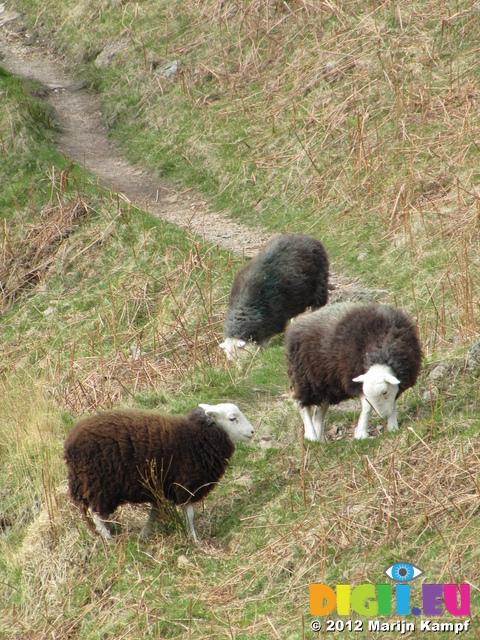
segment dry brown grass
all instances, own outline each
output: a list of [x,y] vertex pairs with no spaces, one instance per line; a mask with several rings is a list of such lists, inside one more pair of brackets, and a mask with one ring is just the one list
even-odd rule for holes
[[[465,554],[466,562],[472,561],[472,535],[471,524],[479,514],[478,493],[478,476],[480,469],[477,438],[470,438],[428,442],[417,434],[412,425],[405,437],[413,443],[405,447],[405,442],[393,441],[385,442],[378,453],[362,455],[362,470],[353,461],[349,472],[343,467],[336,477],[335,472],[330,476],[334,487],[342,486],[342,500],[339,505],[337,490],[334,496],[328,495],[329,488],[317,481],[310,484],[312,502],[319,506],[318,513],[319,523],[324,534],[320,543],[330,548],[335,545],[339,553],[343,549],[365,549],[365,562],[370,552],[379,547],[392,548],[416,547],[420,539],[426,539],[416,557],[420,566],[424,557],[431,571],[432,559],[428,533],[436,532],[450,549],[448,568],[442,567],[438,581],[444,580],[446,574],[450,578],[462,570],[462,559]],[[369,578],[373,576],[359,575],[356,579]],[[359,573],[365,563],[358,564]],[[312,472],[312,460],[308,468]]]
[[[140,287],[143,299],[136,299],[131,294],[137,287],[134,280],[129,283],[130,295],[123,300],[120,294],[114,303],[115,314],[104,315],[113,339],[113,345],[108,345],[108,354],[103,355],[102,339],[99,332],[95,337],[100,355],[84,356],[71,352],[69,365],[57,369],[55,361],[49,362],[52,376],[49,386],[56,399],[74,413],[109,408],[141,391],[157,391],[182,393],[182,386],[188,383],[188,376],[203,366],[216,366],[223,360],[218,345],[218,337],[221,333],[222,316],[218,312],[220,303],[212,289],[212,262],[202,262],[199,246],[195,248],[180,267],[176,267],[161,276],[161,290],[150,296]],[[142,329],[135,322],[137,312],[143,313]],[[199,287],[199,280],[207,279],[207,286]]]
[[[316,2],[239,1],[219,4],[212,1],[186,3],[180,11],[188,18],[188,27],[170,39],[165,35],[165,56],[184,59],[181,81],[183,93],[175,92],[173,81],[154,75],[163,92],[146,93],[152,82],[152,71],[137,71],[136,81],[145,94],[142,108],[147,128],[161,127],[172,144],[177,134],[187,137],[181,151],[191,165],[207,166],[247,221],[270,216],[282,229],[305,230],[323,237],[332,253],[352,264],[352,254],[367,253],[369,285],[393,290],[396,302],[416,315],[428,355],[451,349],[453,338],[466,345],[479,338],[480,305],[475,285],[479,277],[480,195],[478,188],[478,140],[480,129],[477,105],[479,93],[476,21],[480,13],[480,2],[440,3],[436,0],[411,3]],[[199,124],[188,133],[188,119],[170,123],[170,110],[163,111],[164,94],[180,108],[188,104]],[[239,160],[234,163],[227,150],[234,139]],[[131,31],[133,39],[141,32],[141,12]],[[409,268],[410,286],[405,285],[405,268],[397,269],[400,260]],[[152,41],[146,52],[158,53]],[[174,22],[177,15],[172,8],[168,17]],[[131,50],[124,60],[128,64],[134,54]]]
[[0,265],[0,310],[3,312],[14,303],[25,289],[34,286],[45,279],[51,266],[65,259],[66,240],[82,223],[88,216],[88,207],[80,197],[73,202],[65,204],[59,199],[58,203],[48,205],[41,211],[38,223],[12,226],[4,219],[2,244],[1,249],[2,257]]

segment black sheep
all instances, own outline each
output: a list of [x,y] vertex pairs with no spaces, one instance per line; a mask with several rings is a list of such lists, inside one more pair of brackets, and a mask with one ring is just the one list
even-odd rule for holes
[[174,503],[185,507],[189,536],[197,540],[193,522],[193,503],[203,499],[214,487],[223,475],[235,448],[233,442],[250,440],[254,432],[252,426],[234,404],[207,405],[202,404],[188,415],[167,415],[138,410],[110,411],[87,417],[76,423],[66,440],[64,447],[64,456],[68,469],[69,490],[74,501],[82,506],[85,514],[89,511],[98,530],[107,538],[111,537],[104,521],[123,503],[152,503],[150,515],[142,534],[148,535],[158,515],[155,494],[148,486],[160,485],[165,497]]
[[322,243],[314,237],[298,234],[278,235],[270,240],[258,254],[238,271],[234,278],[229,299],[227,313],[223,328],[225,341],[220,345],[230,358],[249,341],[253,341],[265,347],[272,336],[284,331],[288,320],[303,312],[307,307],[318,308],[326,304],[328,297],[328,276],[329,266],[327,253]]
[[[422,349],[415,327],[403,311],[382,305],[355,303],[338,303],[299,318],[288,328],[286,336],[286,352],[288,367],[294,398],[298,401],[305,428],[305,438],[324,441],[324,419],[329,406],[350,398],[361,397],[362,408],[354,438],[361,439],[368,437],[368,419],[372,406],[382,419],[388,418],[387,430],[398,429],[395,401],[401,393],[415,384],[421,367]],[[316,410],[312,416],[312,406]]]

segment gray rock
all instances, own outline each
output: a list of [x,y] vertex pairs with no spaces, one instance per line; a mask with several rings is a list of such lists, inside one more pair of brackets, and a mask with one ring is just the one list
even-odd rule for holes
[[180,568],[187,568],[191,566],[193,566],[192,565],[189,559],[184,555],[180,555],[177,559],[177,566]]
[[126,49],[130,41],[126,38],[122,38],[122,39],[111,42],[105,47],[95,60],[94,65],[97,68],[106,68],[111,65],[112,62],[116,55]]
[[130,348],[131,354],[130,359],[136,361],[142,360],[140,359],[146,355],[147,354],[143,351],[142,351],[139,345],[132,345]]
[[447,367],[443,364],[439,364],[431,371],[428,377],[432,380],[440,380],[444,378],[445,374],[447,371]]
[[260,447],[263,449],[275,448],[279,448],[281,446],[280,445],[272,435],[268,434],[266,434],[261,438],[260,443]]
[[331,73],[336,70],[338,66],[336,62],[330,60],[325,64],[324,71],[326,74]]
[[422,394],[422,403],[425,404],[430,404],[430,403],[435,401],[438,397],[438,390],[436,387],[432,387],[432,388],[428,390]]
[[163,65],[159,68],[159,71],[164,77],[169,78],[174,76],[178,74],[179,69],[182,65],[182,62],[179,60],[175,60],[167,63]]
[[338,289],[329,294],[329,303],[347,302],[354,301],[364,301],[362,300],[370,301],[377,300],[383,297],[389,293],[388,290],[373,290],[360,287],[350,287],[352,288]]
[[9,23],[19,18],[21,14],[14,11],[2,11],[0,15],[0,28]]
[[322,73],[326,80],[330,82],[334,82],[338,80],[340,76],[340,71],[338,63],[333,60],[329,60],[331,61],[327,61],[322,71]]
[[480,369],[480,341],[471,347],[467,355],[466,360],[466,368],[473,370]]

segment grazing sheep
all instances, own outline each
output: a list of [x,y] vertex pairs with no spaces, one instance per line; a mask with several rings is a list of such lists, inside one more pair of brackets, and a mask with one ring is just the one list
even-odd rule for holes
[[401,393],[415,384],[421,367],[422,351],[415,327],[402,311],[382,305],[355,303],[338,303],[299,318],[288,328],[286,336],[286,351],[288,367],[294,398],[298,401],[304,425],[305,437],[310,440],[324,441],[324,419],[330,404],[336,404],[350,398],[360,397],[362,408],[355,434],[356,439],[368,438],[368,420],[372,406],[382,419],[388,419],[387,429],[398,429],[395,401]]
[[328,256],[322,243],[314,237],[298,234],[287,234],[274,237],[266,245],[254,258],[240,269],[234,277],[223,329],[225,341],[219,345],[225,350],[227,357],[231,359],[252,340],[263,347],[267,347],[270,337],[284,331],[288,320],[303,312],[307,307],[318,308],[326,304],[328,296]]
[[167,415],[138,410],[109,411],[81,419],[72,429],[64,444],[64,456],[68,469],[69,488],[72,499],[82,507],[85,515],[89,512],[99,532],[107,538],[112,537],[104,521],[122,503],[151,503],[152,507],[148,520],[142,532],[144,537],[150,533],[158,514],[152,483],[160,485],[166,498],[184,507],[189,536],[196,542],[197,538],[193,524],[193,503],[200,501],[213,489],[223,475],[235,448],[233,442],[250,440],[254,433],[253,427],[233,403],[215,405],[201,404],[188,415]]

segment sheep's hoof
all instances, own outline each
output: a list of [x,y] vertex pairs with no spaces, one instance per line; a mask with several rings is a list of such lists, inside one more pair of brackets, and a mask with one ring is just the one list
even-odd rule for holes
[[188,537],[188,541],[192,543],[196,546],[202,546],[203,543],[202,543],[196,535],[191,535],[189,532]]
[[354,435],[354,439],[358,440],[362,440],[370,438],[369,437],[368,433],[361,432],[359,433],[355,433]]
[[111,542],[113,540],[113,536],[109,531],[105,532],[102,532],[98,531],[97,533],[100,538],[107,542]]
[[90,509],[87,518],[87,523],[89,517],[93,522],[94,528],[97,534],[101,536],[104,540],[108,541],[112,540],[113,536],[112,530],[113,526],[113,523],[109,522],[108,523]]

